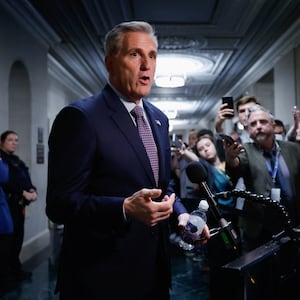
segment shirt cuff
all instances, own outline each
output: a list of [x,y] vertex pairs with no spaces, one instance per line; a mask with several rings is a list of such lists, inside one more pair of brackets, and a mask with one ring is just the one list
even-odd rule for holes
[[123,217],[126,222],[128,221],[128,219],[125,212],[124,202],[123,201],[122,209],[123,213]]

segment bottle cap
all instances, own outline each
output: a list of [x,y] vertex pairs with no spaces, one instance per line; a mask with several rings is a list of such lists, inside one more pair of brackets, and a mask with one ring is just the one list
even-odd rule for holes
[[209,206],[209,205],[207,201],[208,200],[201,200],[198,207],[204,210],[208,210]]

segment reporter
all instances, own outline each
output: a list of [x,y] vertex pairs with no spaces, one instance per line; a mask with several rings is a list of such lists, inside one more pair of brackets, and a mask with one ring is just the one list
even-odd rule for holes
[[[259,104],[259,101],[253,96],[243,96],[237,101],[236,106],[238,121],[240,125],[242,128],[239,133],[240,134],[239,139],[241,143],[252,142],[251,138],[249,136],[247,120],[248,113],[250,108],[257,104]],[[223,132],[223,128],[222,127],[225,120],[228,119],[228,115],[233,114],[234,114],[234,110],[227,108],[227,104],[225,103],[226,104],[221,104],[221,105],[215,119],[215,129],[217,133],[219,133]]]
[[[250,108],[247,121],[249,128],[250,136],[253,140],[253,143],[246,143],[242,145],[235,143],[229,147],[225,142],[224,144],[226,155],[226,170],[233,180],[243,176],[247,190],[257,194],[261,194],[266,197],[271,197],[272,200],[278,201],[285,206],[294,225],[300,225],[300,191],[298,181],[300,174],[300,151],[298,146],[291,142],[276,140],[274,133],[274,118],[267,109],[259,105],[256,105]],[[278,233],[282,228],[282,224],[276,219],[273,211],[269,209],[265,209],[261,206],[254,203],[246,202],[243,210],[244,215],[241,219],[241,226],[243,230],[243,245],[246,251],[251,250],[271,240],[273,234]]]

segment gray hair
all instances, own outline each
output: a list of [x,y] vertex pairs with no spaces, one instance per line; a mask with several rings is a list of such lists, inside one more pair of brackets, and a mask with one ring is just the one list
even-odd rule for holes
[[130,22],[124,22],[117,25],[110,31],[106,34],[104,44],[105,55],[112,55],[116,54],[120,51],[121,47],[121,44],[125,33],[130,32],[141,32],[149,34],[152,38],[157,48],[158,46],[158,42],[155,33],[154,29],[149,23],[141,21],[132,21]]
[[253,106],[248,109],[247,122],[248,126],[249,124],[249,119],[252,113],[256,111],[262,111],[266,112],[269,116],[272,123],[274,123],[275,118],[274,117],[269,110],[262,106],[262,105],[257,104]]

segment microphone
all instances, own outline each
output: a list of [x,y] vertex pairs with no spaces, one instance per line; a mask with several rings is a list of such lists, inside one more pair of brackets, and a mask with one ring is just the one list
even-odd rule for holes
[[[212,207],[216,207],[217,205],[216,200],[215,202],[214,197],[208,186],[206,182],[208,175],[207,171],[202,162],[198,161],[198,162],[190,162],[186,168],[186,172],[187,176],[192,183],[201,184],[205,192],[209,199],[208,200],[213,203]],[[216,214],[216,218],[220,217],[220,214],[218,210],[212,213]]]
[[235,250],[238,250],[237,235],[232,226],[228,226],[232,223],[231,222],[227,222],[222,216],[217,206],[217,202],[215,201],[214,196],[211,191],[206,182],[208,175],[207,171],[205,167],[201,161],[195,162],[190,162],[186,168],[186,172],[187,176],[192,183],[200,184],[206,194],[207,200],[209,204],[209,208],[222,229],[226,236],[221,234],[222,238],[224,242],[227,247],[231,247]]

